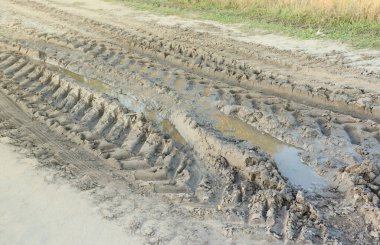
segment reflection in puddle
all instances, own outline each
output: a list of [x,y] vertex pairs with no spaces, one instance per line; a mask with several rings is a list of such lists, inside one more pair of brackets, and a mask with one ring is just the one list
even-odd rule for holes
[[169,72],[165,71],[163,76],[162,77],[163,80],[166,81],[169,79],[169,74],[170,76]]
[[167,119],[163,119],[161,115],[156,111],[147,109],[145,105],[141,103],[127,95],[118,94],[118,99],[120,103],[130,110],[132,110],[135,112],[139,112],[144,113],[145,118],[150,121],[157,123],[162,131],[164,133],[170,136],[170,138],[176,142],[177,143],[182,145],[186,145],[186,141],[185,140],[172,123]]
[[236,137],[249,142],[254,145],[259,147],[266,152],[272,155],[277,165],[281,175],[288,178],[290,182],[294,185],[300,186],[306,190],[312,190],[316,188],[319,189],[327,186],[327,185],[324,179],[315,173],[313,169],[302,162],[298,154],[302,151],[301,150],[286,144],[274,138],[267,134],[262,133],[258,130],[237,118],[219,113],[215,113],[210,115],[216,122],[214,126],[224,134]]
[[66,74],[67,75],[80,82],[84,83],[85,82],[85,78],[84,80],[83,76],[80,75],[69,70],[59,67],[59,70]]
[[181,79],[177,79],[174,81],[174,85],[177,92],[183,92],[185,90],[184,87],[184,81]]
[[[117,98],[121,104],[125,106],[128,110],[132,110],[132,111],[140,113],[145,112],[145,108],[144,104],[137,102],[137,100],[136,100],[131,97],[127,95],[119,94],[117,94]],[[149,120],[151,119],[147,116],[149,116],[146,112],[145,115]]]
[[126,63],[126,59],[124,56],[123,58],[119,60],[118,65],[124,65],[122,64]]
[[92,88],[100,92],[106,92],[110,90],[111,90],[110,86],[106,84],[99,80],[93,79],[89,79],[85,81],[86,84]]
[[107,92],[111,90],[111,87],[108,85],[99,80],[95,79],[87,79],[87,78],[69,70],[59,67],[58,67],[60,71],[78,81],[99,92]]
[[[300,150],[292,146],[288,145],[273,137],[258,130],[237,118],[230,116],[228,116],[220,112],[214,112],[210,114],[211,119],[215,120],[214,127],[226,135],[233,136],[239,139],[247,141],[259,147],[268,154],[271,154],[275,161],[282,176],[288,178],[289,182],[296,186],[300,186],[306,190],[312,190],[321,189],[327,186],[326,181],[321,177],[315,173],[313,169],[302,162],[299,156]],[[174,141],[180,144],[186,145],[186,141],[184,139],[174,126],[169,120],[165,119],[156,111],[147,109],[145,105],[139,102],[131,96],[118,94],[118,98],[121,103],[128,108],[136,112],[140,112],[144,113],[147,119],[156,123],[164,133],[168,134]],[[210,105],[203,105],[204,109]]]
[[163,131],[164,132],[170,136],[174,141],[183,145],[186,145],[186,141],[185,140],[175,127],[168,119],[163,119],[165,120],[162,120],[161,124]]
[[150,77],[156,78],[158,75],[158,73],[156,69],[152,69],[152,70],[149,74]]
[[277,152],[282,148],[287,145],[278,140],[266,134],[264,134],[258,130],[235,117],[227,116],[221,113],[215,113],[210,115],[212,119],[216,120],[215,127],[225,135],[234,136],[240,139],[245,140],[259,147],[266,152],[270,154]]
[[[272,155],[277,164],[279,170],[283,176],[287,177],[292,184],[301,186],[307,190],[319,187],[325,187],[326,183],[323,178],[317,175],[312,168],[302,163],[298,155],[301,151],[294,147],[288,145],[268,135],[263,133],[237,118],[225,115],[219,112],[215,112],[209,116],[216,121],[214,125],[221,132],[226,135],[232,136],[249,142],[259,147],[267,153]],[[171,122],[167,119],[163,119],[157,111],[149,110],[144,105],[131,97],[126,95],[118,94],[117,96],[121,104],[134,111],[144,113],[145,117],[149,120],[157,123],[162,131],[167,134],[176,142],[185,146],[186,142]],[[76,80],[100,92],[110,92],[110,86],[96,79],[89,79],[69,70],[60,67],[56,67],[62,72]],[[177,92],[182,92],[186,90],[184,80],[180,79],[174,79],[173,84]],[[210,92],[209,84],[203,87],[203,96],[208,97]],[[210,104],[203,104],[203,109],[210,109]],[[140,68],[140,72],[147,70],[147,67],[144,65]],[[164,77],[168,77],[169,73],[165,72]]]
[[143,64],[138,71],[139,73],[143,73],[147,70],[147,66],[144,64]]
[[207,86],[204,86],[203,95],[203,96],[208,97],[210,92],[210,88],[208,84]]
[[279,170],[282,175],[288,178],[290,182],[294,184],[302,187],[307,190],[320,189],[327,186],[325,181],[321,176],[317,175],[311,167],[303,163],[300,159],[298,154],[302,151],[296,148],[287,146],[282,148],[277,152],[272,155],[277,164]]

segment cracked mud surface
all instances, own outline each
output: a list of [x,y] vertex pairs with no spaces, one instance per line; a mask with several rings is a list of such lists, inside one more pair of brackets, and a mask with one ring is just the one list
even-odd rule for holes
[[266,42],[256,43],[226,35],[229,27],[207,24],[186,20],[168,23],[169,17],[145,16],[141,13],[103,2],[83,1],[63,4],[53,1],[1,1],[0,24],[0,136],[9,138],[11,143],[38,159],[38,167],[52,171],[55,181],[68,183],[88,194],[102,217],[122,227],[125,232],[140,237],[142,243],[160,244],[229,243],[279,243],[350,244],[354,243],[375,244],[379,242],[380,220],[379,204],[380,190],[380,98],[379,73],[376,69],[377,53],[365,61],[372,65],[363,65],[358,58],[347,62],[356,53],[339,49],[339,56],[333,51],[326,55],[276,48]]

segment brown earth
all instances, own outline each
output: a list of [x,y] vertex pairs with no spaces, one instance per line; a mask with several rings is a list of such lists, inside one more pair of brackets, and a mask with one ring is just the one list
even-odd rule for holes
[[64,180],[93,197],[95,205],[105,207],[106,211],[99,214],[121,226],[129,234],[139,235],[142,243],[162,244],[207,243],[252,243],[375,244],[379,242],[380,222],[379,202],[380,192],[380,73],[378,65],[380,55],[377,51],[358,50],[325,41],[300,41],[287,38],[284,42],[274,42],[279,36],[260,33],[242,33],[234,26],[226,26],[211,22],[186,20],[175,17],[164,17],[132,10],[120,5],[95,1],[35,1],[1,0],[0,21],[0,135],[11,139],[12,144],[26,150],[39,160],[39,166],[54,171]]

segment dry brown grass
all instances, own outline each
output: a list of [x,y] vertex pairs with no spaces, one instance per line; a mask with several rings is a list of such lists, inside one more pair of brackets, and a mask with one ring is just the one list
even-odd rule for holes
[[345,17],[352,18],[356,20],[362,19],[367,20],[380,20],[380,0],[181,0],[184,2],[195,2],[199,3],[202,2],[206,3],[219,4],[224,7],[230,7],[242,9],[246,8],[250,8],[255,6],[260,7],[273,7],[277,8],[282,7],[297,12],[314,12],[323,13],[324,17],[336,18]]
[[197,17],[228,23],[240,23],[249,28],[259,28],[284,33],[301,38],[327,38],[349,42],[355,46],[362,47],[380,48],[380,0],[116,0],[127,2],[132,6],[145,10],[150,10],[165,14],[190,16],[192,18]]

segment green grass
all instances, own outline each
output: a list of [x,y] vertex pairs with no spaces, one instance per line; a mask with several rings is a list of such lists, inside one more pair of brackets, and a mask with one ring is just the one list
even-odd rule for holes
[[[351,44],[356,47],[380,48],[380,21],[363,19],[358,18],[354,19],[347,16],[329,16],[317,11],[296,11],[289,7],[263,6],[257,6],[241,8],[232,6],[226,6],[205,0],[198,1],[180,0],[108,0],[111,1],[117,1],[140,10],[148,10],[157,13],[168,15],[175,15],[197,19],[215,20],[224,23],[242,23],[245,29],[254,28],[258,28],[265,29],[270,31],[283,33],[288,35],[306,39],[311,38],[324,38],[344,41]],[[316,34],[319,29],[325,35],[322,37]]]

